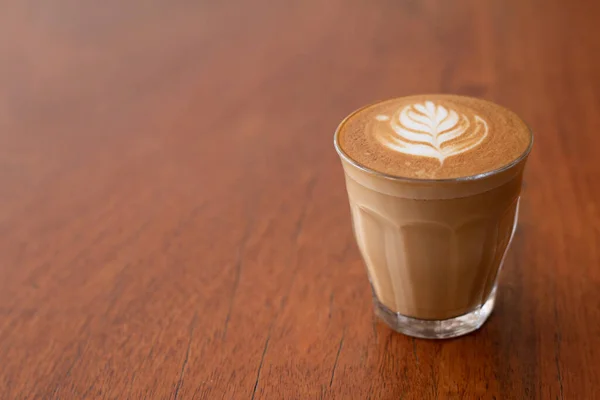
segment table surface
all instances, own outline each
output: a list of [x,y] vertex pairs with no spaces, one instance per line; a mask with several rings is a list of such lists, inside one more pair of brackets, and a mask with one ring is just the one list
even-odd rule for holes
[[[92,1],[55,0],[47,2],[7,2],[0,6],[0,398],[7,399],[243,399],[375,398],[600,399],[600,224],[600,7],[597,2],[475,0],[455,2],[440,0],[317,1],[288,2]],[[503,271],[496,311],[480,332],[447,342],[419,340],[396,334],[374,318],[366,274],[353,239],[341,166],[332,146],[332,134],[339,121],[353,109],[382,98],[428,92],[448,92],[485,97],[515,110],[530,123],[537,135],[526,173],[519,227]]]

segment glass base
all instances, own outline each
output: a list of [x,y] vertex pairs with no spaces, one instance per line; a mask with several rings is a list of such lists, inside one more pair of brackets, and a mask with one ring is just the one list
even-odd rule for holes
[[482,326],[491,314],[495,305],[496,288],[494,288],[486,301],[482,306],[471,312],[454,318],[443,320],[424,320],[405,316],[390,310],[375,298],[375,313],[380,318],[395,331],[410,336],[428,339],[443,339],[456,337],[465,335],[478,329]]

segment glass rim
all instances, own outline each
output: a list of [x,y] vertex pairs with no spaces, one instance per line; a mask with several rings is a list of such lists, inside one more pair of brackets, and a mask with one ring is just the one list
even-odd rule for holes
[[[411,183],[438,183],[478,181],[501,173],[511,169],[525,159],[529,154],[533,146],[534,138],[533,130],[520,116],[516,115],[526,126],[530,135],[530,142],[528,146],[522,154],[514,160],[507,164],[493,170],[471,175],[452,178],[442,178],[434,179],[406,177],[381,172],[360,163],[350,157],[341,147],[339,143],[339,135],[345,123],[352,117],[359,112],[367,108],[387,100],[383,100],[363,106],[357,109],[344,118],[335,130],[333,139],[335,150],[341,158],[353,166],[364,172],[390,180]],[[504,108],[506,107],[493,103],[493,104]],[[478,100],[489,101],[477,98]],[[464,98],[469,96],[460,96]]]

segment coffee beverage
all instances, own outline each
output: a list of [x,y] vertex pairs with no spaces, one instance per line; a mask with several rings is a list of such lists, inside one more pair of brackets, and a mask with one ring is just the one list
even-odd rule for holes
[[343,121],[335,134],[335,144],[344,168],[355,236],[367,268],[373,291],[377,313],[393,328],[409,335],[432,338],[452,337],[467,333],[481,326],[493,309],[497,277],[516,225],[523,168],[533,140],[530,130],[515,113],[484,100],[452,95],[427,95],[406,97],[382,102],[358,110]]

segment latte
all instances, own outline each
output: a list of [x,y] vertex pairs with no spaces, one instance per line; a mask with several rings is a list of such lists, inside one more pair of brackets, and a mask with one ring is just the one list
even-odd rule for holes
[[410,335],[429,338],[453,337],[473,331],[483,324],[493,309],[498,275],[517,222],[520,189],[525,162],[532,143],[531,132],[522,120],[510,111],[484,100],[448,95],[429,95],[408,97],[386,101],[361,109],[343,121],[335,135],[335,144],[344,167],[355,236],[367,269],[372,288],[377,314],[394,329]]

